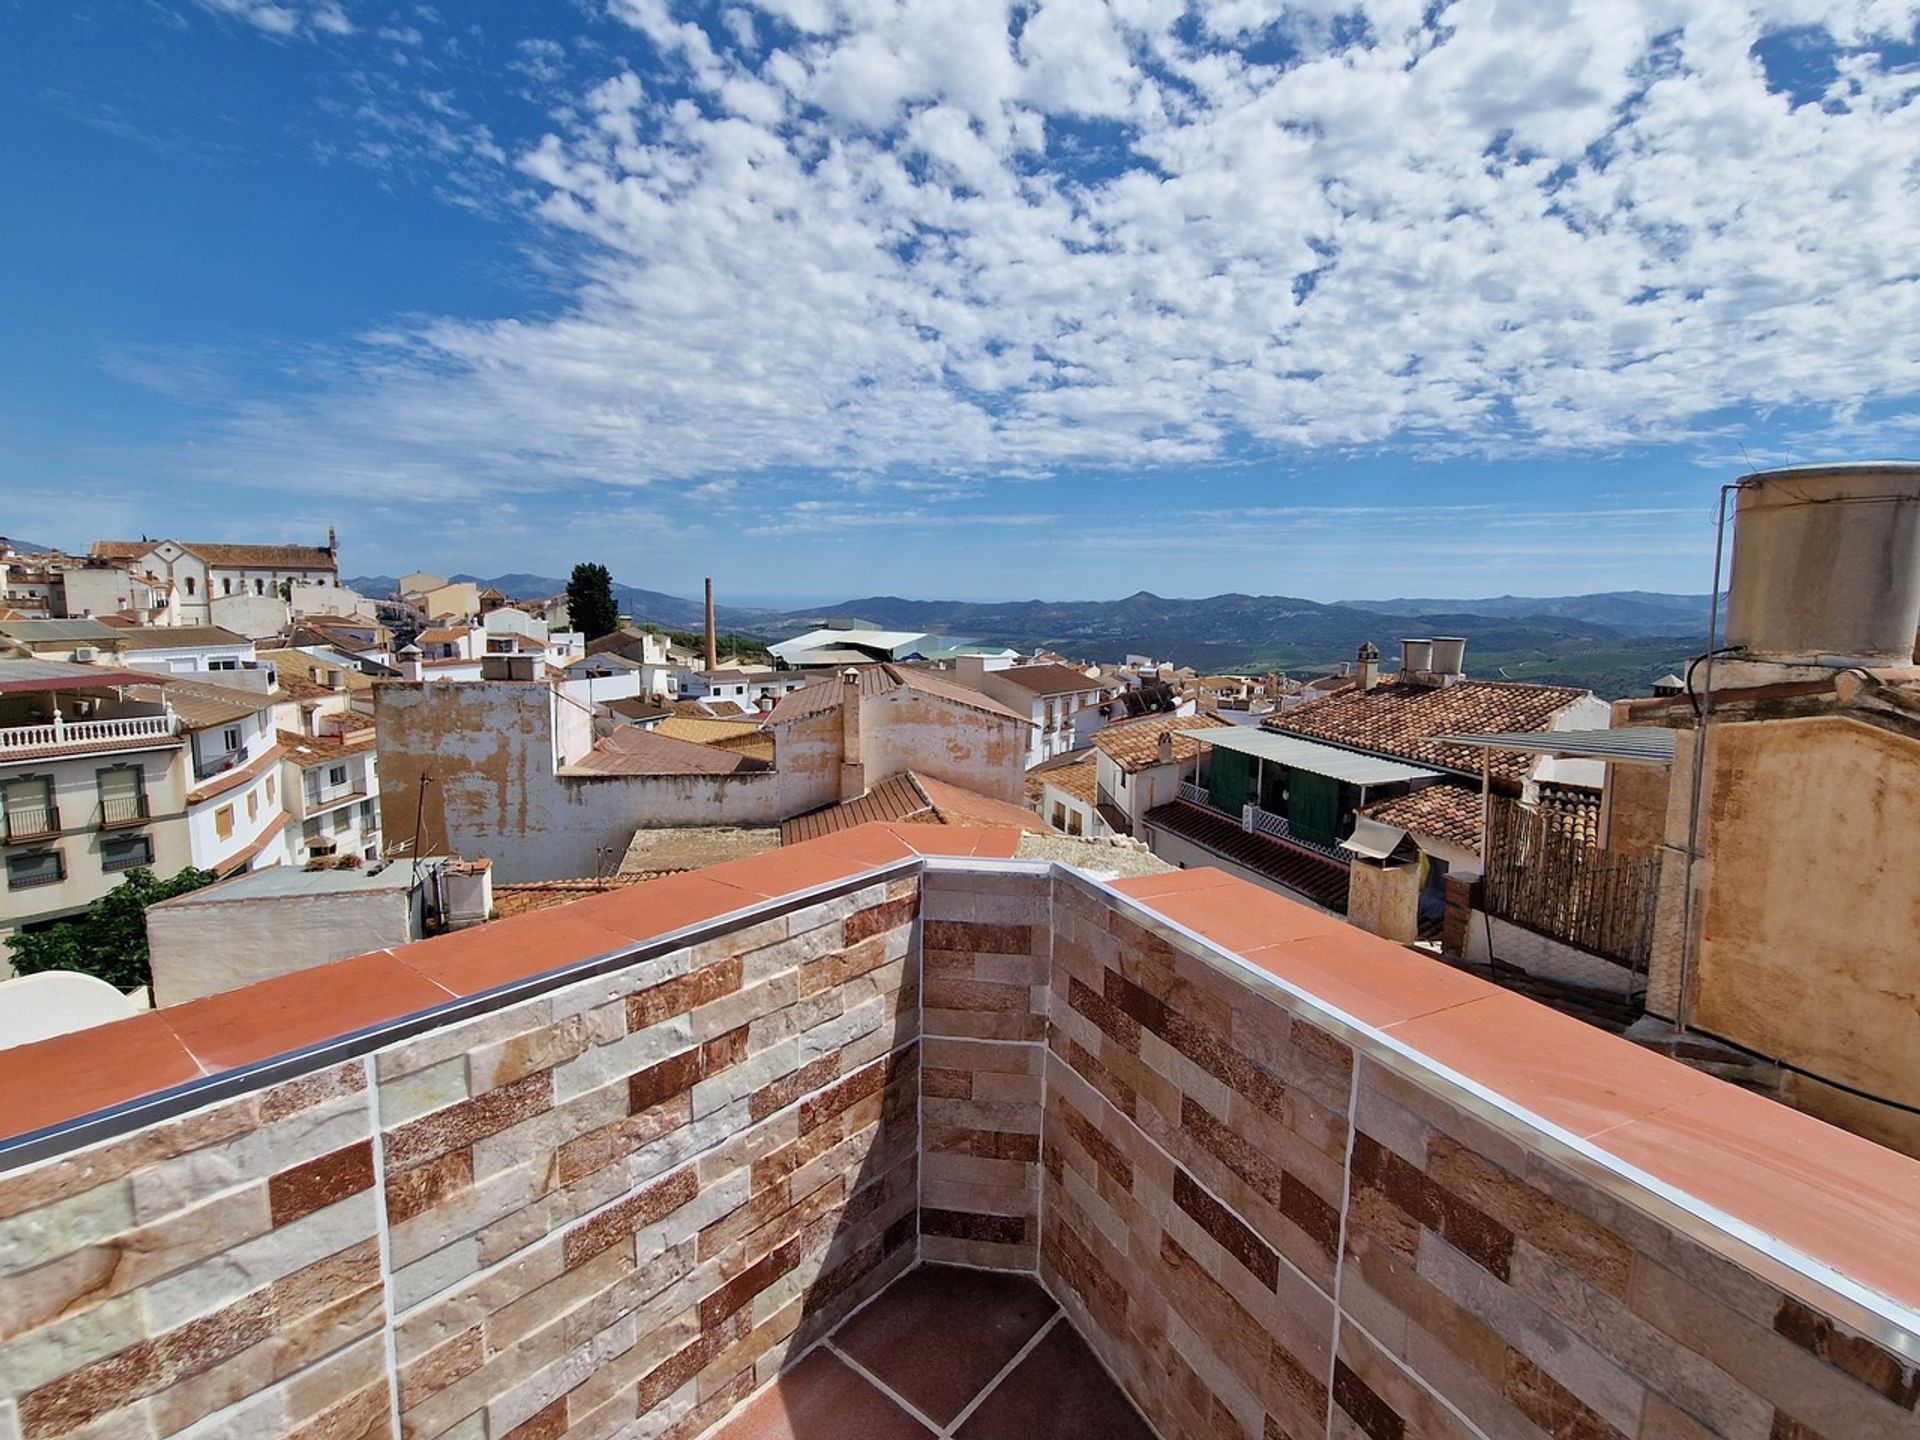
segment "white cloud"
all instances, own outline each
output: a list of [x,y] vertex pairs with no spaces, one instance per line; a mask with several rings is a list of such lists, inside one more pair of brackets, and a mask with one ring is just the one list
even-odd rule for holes
[[356,28],[342,7],[333,0],[198,0],[202,7],[217,14],[241,21],[269,35],[284,37],[316,32],[334,36],[349,36]]
[[[1453,0],[1426,29],[1420,0],[1306,6],[1230,0],[1200,6],[1197,24],[1169,0],[1051,0],[1017,18],[985,0],[760,0],[705,28],[667,0],[616,0],[614,14],[665,58],[658,70],[606,67],[499,185],[528,184],[575,288],[562,312],[546,318],[430,321],[398,329],[307,400],[249,424],[248,441],[459,477],[468,486],[592,480],[624,486],[802,469],[861,483],[898,475],[986,478],[1398,445],[1426,454],[1606,453],[1649,440],[1725,448],[1726,415],[1784,406],[1832,415],[1833,434],[1854,434],[1861,407],[1920,394],[1920,287],[1909,239],[1920,201],[1920,79],[1886,67],[1871,47],[1913,33],[1920,6],[1888,0]],[[1835,48],[1823,104],[1771,91],[1755,43],[1798,26]],[[375,143],[406,139],[467,166],[503,158],[485,129],[435,118],[408,129],[377,104],[361,117]],[[519,62],[558,83],[560,46],[528,41]],[[205,0],[268,27],[255,0]]]

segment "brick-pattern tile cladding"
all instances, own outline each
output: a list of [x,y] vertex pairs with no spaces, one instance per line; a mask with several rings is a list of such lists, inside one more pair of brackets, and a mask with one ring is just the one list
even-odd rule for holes
[[915,1258],[1037,1271],[1165,1440],[1541,1440],[1920,1440],[1920,1368],[1697,1240],[1662,1215],[1597,1189],[1546,1151],[1477,1120],[1438,1074],[1414,1082],[1312,1022],[1299,1002],[1211,953],[1141,928],[1132,909],[1067,878],[945,872],[865,890],[437,1030],[373,1054],[0,1177],[0,1440],[208,1440],[214,1436],[486,1440],[697,1435]]
[[392,1408],[383,1328],[387,1319],[379,1241],[380,1218],[365,1062],[355,1061],[210,1107],[0,1178],[0,1435],[46,1440],[69,1436],[145,1440],[207,1423],[221,1434],[308,1437],[388,1433]]
[[0,1436],[33,1440],[214,1434],[302,1437],[454,1436],[469,1440],[579,1435],[694,1435],[914,1260],[917,1228],[920,976],[911,946],[919,883],[910,879],[849,896],[418,1037],[357,1061],[0,1179],[0,1396]]
[[1036,1268],[1040,1209],[1040,1150],[1045,1022],[1052,932],[1051,881],[1045,877],[944,873],[925,877],[922,902],[923,991],[921,1245],[925,1259],[1031,1272]]
[[1419,1086],[1352,1052],[1271,992],[1168,944],[1065,883],[1057,891],[1043,1150],[1041,1277],[1163,1436],[1433,1440],[1839,1440],[1843,1437],[1920,1437],[1920,1369],[1649,1214],[1594,1188],[1561,1164],[1470,1117],[1437,1081]]

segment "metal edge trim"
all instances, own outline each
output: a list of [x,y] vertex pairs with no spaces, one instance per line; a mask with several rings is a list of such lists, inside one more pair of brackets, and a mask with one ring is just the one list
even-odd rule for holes
[[884,882],[920,873],[920,856],[906,858],[676,929],[530,976],[242,1066],[193,1079],[104,1109],[0,1141],[0,1174],[114,1138],[219,1101],[305,1075],[446,1025],[454,1024],[631,965]]

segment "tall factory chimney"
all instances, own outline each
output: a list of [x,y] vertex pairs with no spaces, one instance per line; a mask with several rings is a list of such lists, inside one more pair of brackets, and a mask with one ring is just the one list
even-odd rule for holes
[[705,667],[709,673],[717,670],[717,644],[713,581],[710,577],[705,580]]

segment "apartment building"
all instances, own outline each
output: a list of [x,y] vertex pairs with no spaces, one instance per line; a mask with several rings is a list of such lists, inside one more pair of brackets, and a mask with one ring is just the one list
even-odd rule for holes
[[95,541],[89,553],[98,560],[127,565],[133,574],[146,578],[165,594],[169,624],[225,624],[255,636],[270,635],[285,627],[288,611],[281,587],[292,584],[338,586],[338,540],[330,528],[326,546],[161,540]]
[[951,677],[1032,721],[1028,740],[1027,766],[1032,767],[1086,745],[1105,718],[1100,711],[1108,695],[1102,681],[1068,665],[1052,662],[1021,665],[1000,663],[982,656],[957,656]]

